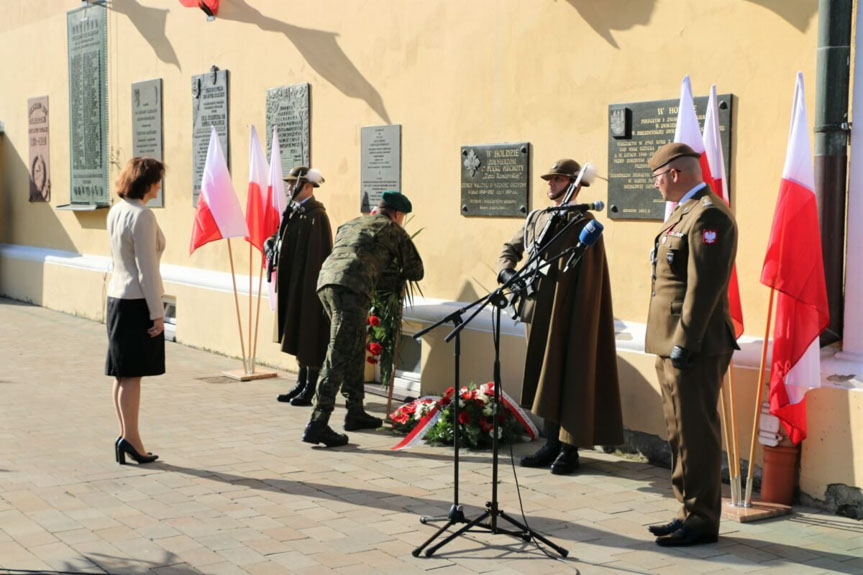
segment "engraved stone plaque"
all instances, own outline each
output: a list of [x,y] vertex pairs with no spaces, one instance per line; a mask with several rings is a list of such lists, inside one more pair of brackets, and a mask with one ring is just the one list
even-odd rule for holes
[[524,217],[528,212],[530,147],[528,142],[523,143],[465,146],[461,148],[461,200],[460,213],[465,216]]
[[[665,203],[658,190],[654,187],[647,161],[660,146],[673,140],[678,112],[679,99],[609,105],[608,214],[611,219],[648,219],[663,220],[665,212]],[[717,95],[718,117],[726,174],[730,174],[730,160],[731,122],[733,94]],[[708,97],[693,98],[699,122],[703,125]]]
[[107,53],[107,22],[105,6],[87,6],[67,12],[69,99],[70,165],[71,204],[85,204],[108,205],[109,197]]
[[[155,79],[132,84],[132,119],[133,157],[141,156],[154,158],[161,161],[163,157],[162,95],[162,79]],[[165,185],[164,180],[157,196],[146,204],[150,207],[164,207],[164,193]]]
[[299,165],[311,167],[310,150],[310,87],[308,83],[271,88],[267,91],[266,114],[267,138],[267,150],[268,158],[271,150],[273,126],[277,129],[280,147],[283,174],[287,175],[292,168]]
[[51,187],[49,148],[49,119],[48,96],[32,98],[28,99],[29,159],[30,175],[29,202],[49,202]]
[[373,206],[377,206],[384,191],[392,190],[401,192],[401,125],[396,125],[361,127],[361,211],[368,214]]
[[228,126],[229,118],[228,96],[229,80],[228,70],[220,70],[214,66],[209,73],[192,76],[193,116],[193,206],[197,205],[208,150],[211,131],[211,126],[215,126],[226,161],[230,168],[230,155]]

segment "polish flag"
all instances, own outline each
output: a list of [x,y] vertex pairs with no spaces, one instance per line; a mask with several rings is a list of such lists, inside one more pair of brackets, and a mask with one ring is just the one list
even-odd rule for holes
[[[686,75],[682,80],[676,127],[673,142],[685,143],[702,156],[700,160],[704,181],[709,181],[710,173],[706,158],[704,154],[705,149],[695,109],[689,75]],[[677,202],[666,202],[664,219],[667,220],[677,205]]]
[[770,236],[760,282],[778,291],[777,297],[769,392],[770,412],[781,420],[793,443],[797,443],[806,438],[807,430],[805,399],[806,390],[820,387],[820,363],[819,334],[829,325],[829,317],[816,196],[802,73],[798,72],[785,163]]
[[[282,214],[287,206],[281,161],[280,148],[276,126],[274,126],[272,136],[271,155],[269,169],[269,181],[264,222],[272,231],[269,235],[277,232],[280,226]],[[276,282],[272,281],[268,283],[269,297],[269,303],[271,311],[276,312]]]
[[[721,143],[716,95],[716,87],[714,83],[710,89],[707,109],[705,118],[703,140],[704,152],[709,168],[704,175],[705,182],[712,188],[713,192],[730,205],[730,196],[728,192],[728,182]],[[728,288],[729,306],[736,337],[740,337],[744,331],[743,315],[735,263],[732,269]]]
[[235,193],[216,129],[212,127],[208,151],[201,184],[201,190],[195,215],[190,247],[190,254],[202,245],[215,240],[246,236],[249,232],[238,200]]
[[279,221],[276,221],[276,229],[272,229],[271,222],[267,221],[268,214],[267,205],[267,199],[268,187],[266,182],[268,171],[268,167],[263,149],[255,127],[252,124],[250,136],[249,175],[248,194],[246,212],[246,221],[249,232],[244,238],[263,254],[263,242],[277,230]]

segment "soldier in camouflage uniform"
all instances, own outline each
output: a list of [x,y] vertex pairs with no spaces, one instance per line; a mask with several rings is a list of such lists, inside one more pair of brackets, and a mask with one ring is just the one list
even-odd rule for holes
[[424,272],[422,261],[410,237],[402,227],[404,216],[413,209],[407,197],[397,192],[388,191],[383,194],[377,213],[356,218],[339,227],[332,253],[324,262],[318,278],[317,293],[330,320],[330,338],[317,392],[315,407],[302,439],[306,442],[315,444],[322,443],[329,447],[347,444],[348,436],[332,430],[328,424],[339,388],[347,400],[347,413],[344,426],[345,430],[373,429],[383,425],[381,420],[364,412],[364,366],[366,326],[371,297],[382,277],[416,281],[422,279]]

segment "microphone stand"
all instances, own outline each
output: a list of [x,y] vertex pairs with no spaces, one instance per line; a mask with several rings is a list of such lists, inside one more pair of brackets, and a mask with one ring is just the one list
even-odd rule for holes
[[[454,539],[469,531],[480,529],[495,534],[504,534],[517,537],[527,542],[534,538],[546,544],[563,557],[568,556],[568,551],[501,510],[498,503],[498,473],[499,455],[498,432],[499,427],[498,414],[501,404],[500,344],[501,318],[501,309],[509,304],[504,292],[513,285],[524,280],[526,276],[537,272],[531,268],[534,261],[540,258],[542,253],[581,217],[576,217],[571,220],[543,246],[538,247],[523,267],[499,288],[458,310],[418,333],[413,337],[419,337],[438,326],[449,321],[453,322],[454,328],[445,338],[446,343],[455,338],[455,370],[456,382],[453,413],[454,445],[455,461],[454,502],[448,515],[444,517],[421,517],[420,521],[425,525],[428,521],[448,519],[447,523],[411,553],[415,557],[452,525],[459,523],[466,524],[440,542],[424,551],[429,558],[439,549]],[[494,388],[492,442],[492,499],[486,503],[486,510],[474,520],[468,522],[465,518],[461,507],[458,503],[458,427],[459,375],[460,333],[490,302],[495,306],[492,324],[494,351],[494,363],[493,374]],[[517,530],[501,528],[498,524],[498,517],[519,528]],[[572,252],[575,248],[567,248],[547,262],[553,262]],[[461,315],[475,306],[479,307],[463,322]]]

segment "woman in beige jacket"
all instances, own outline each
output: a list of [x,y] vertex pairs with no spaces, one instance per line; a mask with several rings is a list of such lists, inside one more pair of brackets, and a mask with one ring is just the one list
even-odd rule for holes
[[145,204],[157,196],[164,174],[164,165],[156,159],[137,157],[128,162],[117,180],[117,193],[121,199],[109,211],[107,225],[113,262],[113,270],[107,294],[107,328],[109,342],[105,373],[114,377],[113,398],[121,433],[114,446],[117,463],[125,464],[127,454],[139,464],[153,462],[159,457],[146,451],[138,427],[141,380],[143,376],[162,375],[165,371],[163,288],[159,264],[165,245],[165,239],[151,210]]

